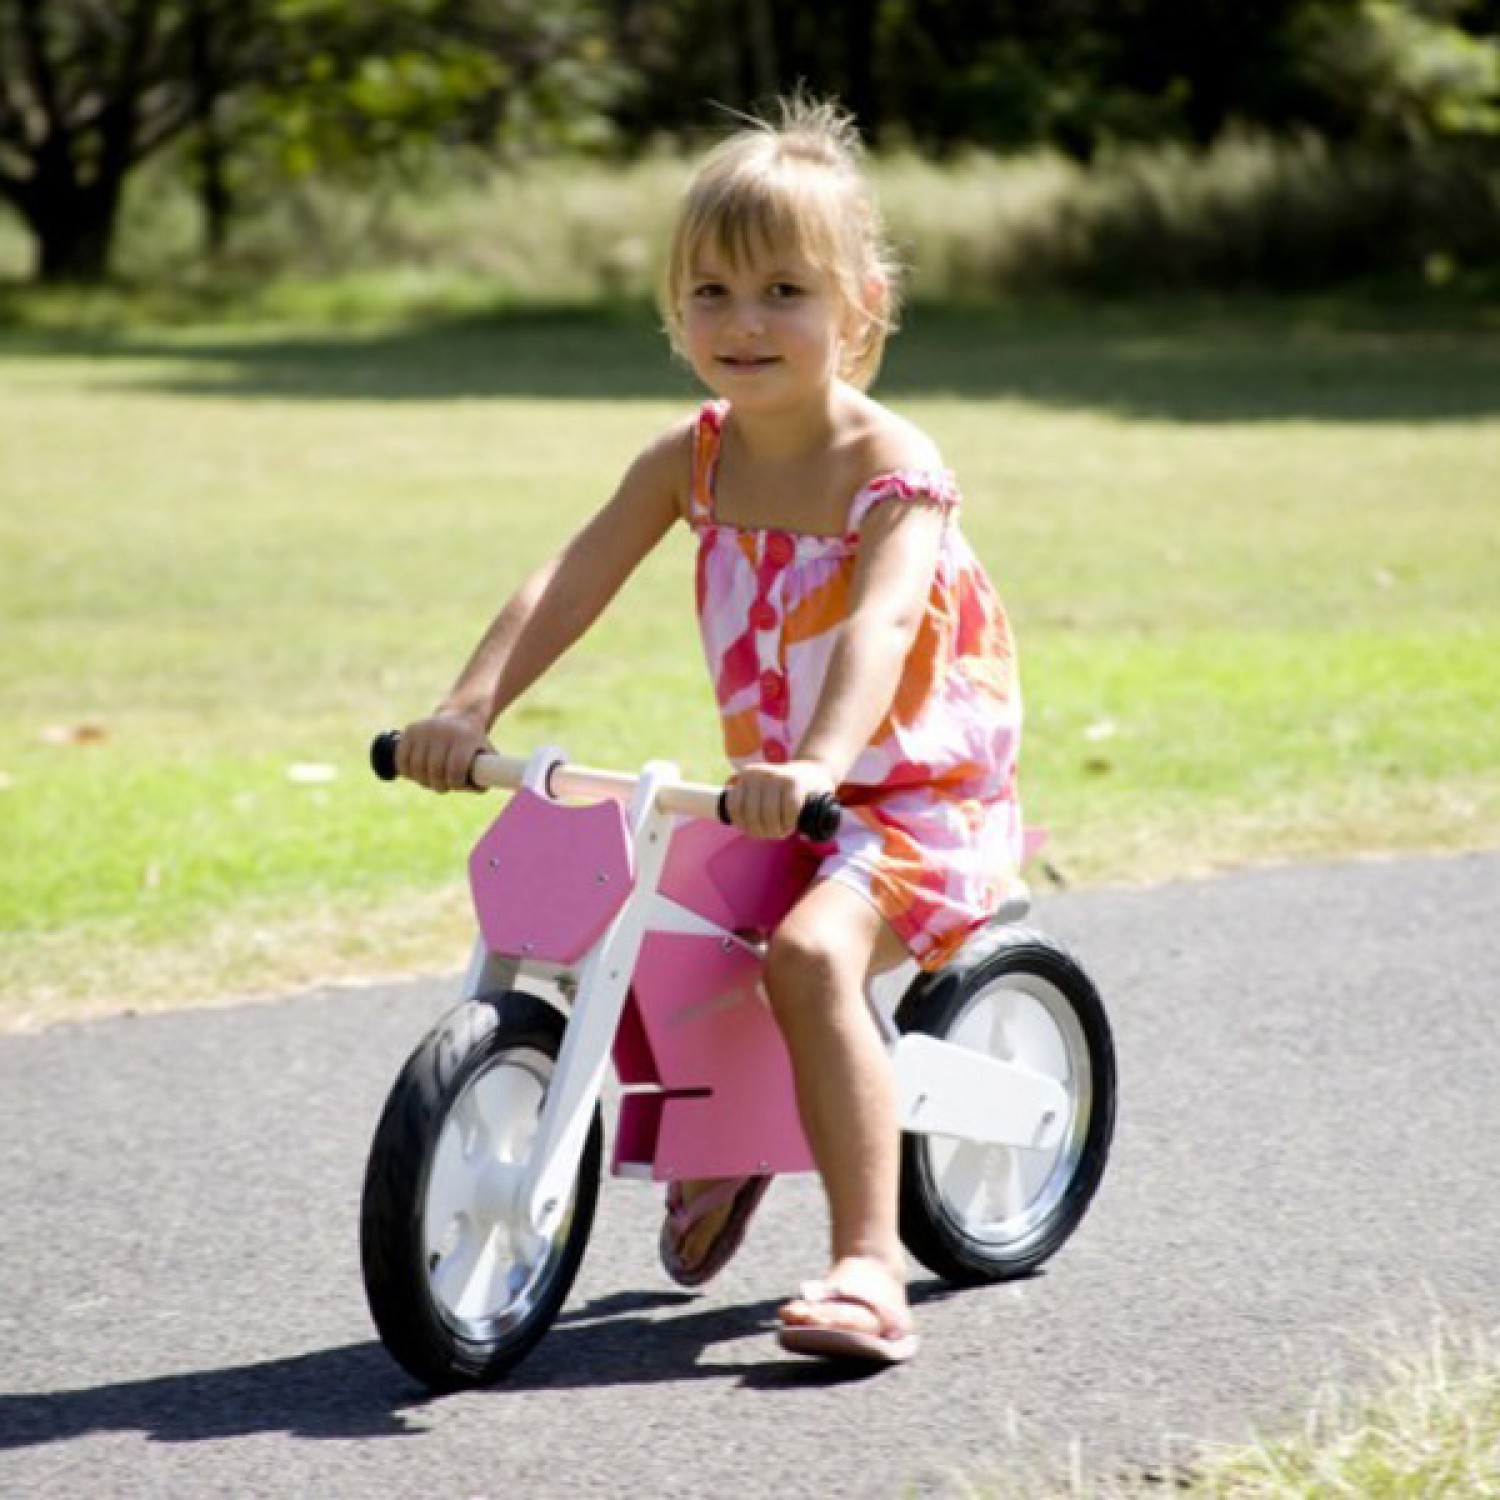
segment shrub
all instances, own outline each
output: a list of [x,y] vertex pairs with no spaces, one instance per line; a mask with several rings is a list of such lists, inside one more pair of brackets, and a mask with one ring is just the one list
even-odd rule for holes
[[[1200,151],[1178,146],[1115,150],[1086,165],[1049,150],[1009,157],[975,154],[940,166],[908,155],[879,160],[874,169],[895,238],[912,271],[910,292],[917,298],[980,301],[1042,291],[1084,292],[1309,290],[1380,275],[1447,277],[1459,271],[1500,267],[1500,140],[1397,153],[1333,147],[1322,140],[1237,136]],[[436,286],[465,282],[498,302],[634,300],[650,295],[672,210],[688,169],[677,157],[655,154],[625,165],[551,159],[504,172],[453,171],[418,188],[357,191],[325,182],[305,182],[263,192],[258,207],[240,223],[231,251],[211,270],[198,260],[194,208],[179,181],[163,172],[143,174],[125,212],[119,266],[125,280],[150,284],[318,278],[396,271]],[[17,227],[0,224],[0,275],[19,277],[25,258]]]

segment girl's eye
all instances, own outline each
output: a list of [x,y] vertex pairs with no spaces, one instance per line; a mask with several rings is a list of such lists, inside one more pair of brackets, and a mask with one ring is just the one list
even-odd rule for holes
[[769,290],[772,298],[776,300],[789,300],[802,296],[804,290],[799,284],[783,281],[772,284]]
[[693,298],[700,300],[714,300],[723,294],[724,289],[721,284],[708,282],[699,284],[693,288]]

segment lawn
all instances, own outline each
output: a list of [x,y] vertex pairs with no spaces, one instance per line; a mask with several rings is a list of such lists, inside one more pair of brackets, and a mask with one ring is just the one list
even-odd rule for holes
[[[164,327],[126,332],[0,331],[0,955],[6,982],[0,1024],[281,991],[312,982],[458,965],[465,951],[461,858],[493,806],[376,785],[362,769],[369,734],[431,705],[496,604],[602,500],[635,448],[694,398],[646,316],[547,310],[346,327]],[[879,393],[934,434],[964,483],[966,528],[1007,598],[1021,642],[1029,718],[1023,784],[1030,816],[1052,832],[1039,883],[1155,880],[1252,861],[1496,845],[1500,835],[1500,344],[1493,321],[1287,304],[1181,308],[1142,306],[916,314],[893,348]],[[497,732],[508,749],[558,741],[580,759],[623,766],[666,755],[707,779],[719,773],[715,724],[691,618],[691,548],[684,534],[653,557],[602,627]]]

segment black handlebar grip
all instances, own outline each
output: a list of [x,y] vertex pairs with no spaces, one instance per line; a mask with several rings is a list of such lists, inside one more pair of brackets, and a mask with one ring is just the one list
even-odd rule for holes
[[841,823],[842,808],[832,793],[819,793],[807,799],[802,808],[797,821],[797,831],[805,838],[815,843],[826,843],[834,837]]
[[[842,808],[832,793],[820,793],[808,798],[799,813],[796,830],[801,836],[815,843],[826,843],[835,835],[841,822]],[[717,808],[718,820],[727,826],[731,821],[728,810],[728,789],[719,794]]]
[[370,764],[375,775],[383,781],[390,782],[398,779],[396,755],[402,732],[396,730],[389,730],[378,735],[372,742],[370,748]]

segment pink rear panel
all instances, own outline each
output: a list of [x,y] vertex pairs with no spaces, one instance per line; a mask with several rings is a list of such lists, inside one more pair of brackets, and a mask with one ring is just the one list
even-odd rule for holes
[[614,1167],[650,1162],[656,1179],[718,1177],[809,1171],[814,1163],[799,1121],[786,1047],[760,989],[761,958],[758,951],[733,939],[656,932],[647,937],[636,972],[634,990],[615,1056],[623,1081],[659,1084],[662,1094],[627,1095],[622,1103]]
[[624,811],[612,800],[583,805],[559,805],[523,788],[515,796],[475,846],[469,864],[471,890],[481,931],[491,953],[564,964],[575,964],[602,935],[629,895],[635,879]]
[[674,833],[660,887],[663,895],[730,931],[771,932],[806,890],[823,857],[799,837],[776,841],[752,839],[731,828],[706,821],[696,820],[681,824]]

